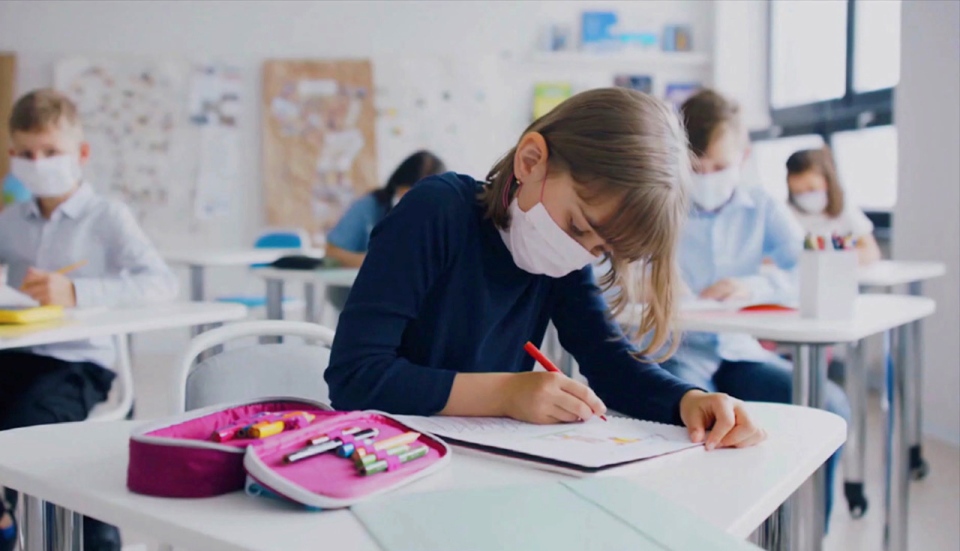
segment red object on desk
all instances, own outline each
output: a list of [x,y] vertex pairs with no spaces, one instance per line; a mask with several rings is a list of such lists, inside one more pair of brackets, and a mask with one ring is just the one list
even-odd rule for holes
[[[562,371],[545,356],[535,345],[528,341],[524,346],[524,350],[530,355],[542,366],[548,371],[555,373],[562,373]],[[598,416],[605,421],[607,421],[607,419],[603,414]]]
[[777,304],[755,304],[740,309],[739,312],[747,313],[754,312],[793,312],[797,309]]

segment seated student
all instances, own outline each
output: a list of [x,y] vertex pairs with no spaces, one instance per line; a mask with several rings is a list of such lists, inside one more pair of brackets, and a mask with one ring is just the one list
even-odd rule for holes
[[873,235],[873,224],[860,209],[846,202],[830,150],[825,147],[821,149],[802,150],[791,155],[786,162],[790,207],[806,233],[826,237],[836,234],[843,236],[851,235],[855,238],[859,262],[862,266],[881,259],[880,249]]
[[357,268],[362,264],[367,251],[371,231],[387,214],[411,188],[415,183],[428,176],[446,172],[445,164],[436,156],[428,151],[418,151],[405,159],[395,170],[383,188],[374,191],[356,200],[349,208],[337,224],[327,235],[326,256],[335,260],[344,267]]
[[[698,157],[691,189],[692,204],[679,246],[679,263],[683,279],[691,292],[703,298],[722,300],[788,301],[796,292],[796,285],[789,271],[794,269],[802,249],[803,233],[785,206],[768,195],[762,188],[740,186],[740,168],[749,150],[746,131],[740,120],[738,104],[711,90],[703,90],[688,99],[680,109],[688,132],[690,149]],[[757,340],[743,334],[711,334],[694,332],[685,334],[676,355],[662,364],[664,368],[684,380],[707,390],[723,392],[744,400],[788,403],[792,401],[792,367],[790,363],[761,347]],[[831,382],[825,398],[827,409],[849,419],[849,406],[842,390]],[[839,452],[828,461],[827,484],[830,489]],[[775,264],[760,272],[765,256]],[[828,512],[832,494],[827,491]]]
[[[53,90],[37,90],[26,95],[15,103],[10,120],[12,171],[36,200],[7,206],[0,215],[0,263],[9,266],[9,285],[20,288],[43,305],[71,307],[103,306],[173,299],[177,294],[178,281],[139,227],[128,207],[98,195],[83,176],[83,168],[89,159],[90,147],[85,141],[75,105],[65,96]],[[0,430],[85,419],[94,405],[106,399],[115,375],[111,370],[117,356],[109,339],[93,339],[0,352]],[[121,550],[117,528],[89,519],[84,519],[85,550]],[[0,500],[0,551],[13,550],[17,531],[8,510]],[[56,270],[79,262],[86,263],[66,276]]]
[[[341,317],[326,375],[334,408],[343,409],[375,408],[401,414],[480,416],[504,416],[535,423],[560,423],[589,419],[611,408],[639,418],[686,425],[694,442],[706,439],[707,448],[751,446],[765,439],[765,432],[751,422],[741,402],[722,394],[709,394],[674,377],[641,356],[667,341],[673,308],[675,246],[685,210],[683,187],[691,172],[683,132],[675,116],[664,102],[632,90],[611,88],[586,91],[571,98],[530,125],[513,148],[492,168],[485,183],[450,172],[420,182],[373,231],[368,253]],[[618,311],[636,292],[628,284],[630,263],[643,259],[651,266],[654,298],[641,323],[642,332],[653,332],[652,344],[641,351],[631,345],[610,317],[590,267],[602,255],[609,256],[613,269],[603,285],[621,289],[613,308]],[[563,345],[576,358],[591,387],[556,373],[533,371],[534,363],[522,348],[526,341],[541,342],[551,319]]]

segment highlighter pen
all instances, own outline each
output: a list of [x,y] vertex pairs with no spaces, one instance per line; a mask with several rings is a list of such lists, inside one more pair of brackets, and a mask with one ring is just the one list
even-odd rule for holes
[[[549,372],[558,373],[562,373],[562,371],[545,356],[535,345],[528,341],[524,346],[524,350],[530,355],[542,366]],[[607,421],[607,418],[602,414],[598,416],[604,421]]]
[[[338,438],[316,445],[308,446],[287,455],[284,460],[288,463],[291,463],[319,455],[339,448],[344,442]],[[362,430],[354,435],[359,439],[370,438],[376,436],[380,431],[375,428]]]
[[[359,457],[356,461],[356,465],[358,469],[362,468],[378,461],[378,458],[376,454],[369,454]],[[384,452],[388,455],[399,455],[405,453],[411,449],[408,445],[401,445],[389,449]]]
[[[409,462],[426,456],[429,450],[428,446],[419,446],[397,456],[398,460],[402,463]],[[387,460],[381,460],[365,466],[360,469],[361,474],[367,476],[387,471],[389,464]]]
[[[408,432],[373,443],[373,446],[376,451],[386,450],[396,446],[407,445],[414,442],[420,437],[420,433],[414,432]],[[355,462],[366,454],[366,450],[362,448],[358,447],[351,457]]]

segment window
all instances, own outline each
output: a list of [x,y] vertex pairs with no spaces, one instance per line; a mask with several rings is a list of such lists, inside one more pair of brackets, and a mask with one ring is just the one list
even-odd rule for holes
[[770,5],[771,28],[770,54],[771,58],[770,103],[773,108],[782,108],[844,97],[846,86],[846,58],[847,6],[845,0],[829,0],[825,1],[775,1]]
[[854,55],[854,63],[853,86],[854,92],[866,92],[895,87],[899,80],[900,64],[900,16],[901,4],[900,0],[886,0],[884,1],[864,1],[857,3],[855,12]]
[[769,26],[770,42],[769,65],[769,100],[772,122],[784,128],[784,135],[814,132],[824,134],[864,126],[864,121],[887,125],[892,115],[892,88],[899,81],[899,34],[901,1],[895,0],[769,0]]
[[851,131],[837,132],[832,135],[831,142],[840,181],[844,188],[847,200],[864,210],[875,212],[890,212],[896,204],[898,159],[896,127],[889,125]]
[[786,201],[788,194],[786,180],[786,161],[794,152],[805,149],[821,148],[825,142],[821,136],[813,134],[788,137],[754,142],[747,165],[748,174],[752,173],[758,184],[776,199]]

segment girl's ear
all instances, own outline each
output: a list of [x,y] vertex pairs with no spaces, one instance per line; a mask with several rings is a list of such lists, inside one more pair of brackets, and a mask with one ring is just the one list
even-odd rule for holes
[[81,165],[85,165],[88,161],[90,156],[90,146],[88,142],[85,141],[80,144],[79,151],[79,156]]
[[522,137],[516,149],[514,160],[514,176],[521,182],[542,180],[546,173],[548,153],[546,142],[542,135],[536,132],[529,132]]

